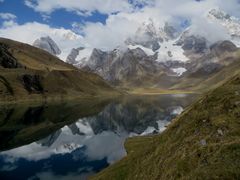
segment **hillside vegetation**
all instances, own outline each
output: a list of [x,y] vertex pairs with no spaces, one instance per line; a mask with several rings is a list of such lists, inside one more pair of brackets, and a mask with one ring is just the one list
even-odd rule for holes
[[111,87],[101,78],[97,75],[79,70],[71,65],[65,63],[47,52],[29,45],[6,39],[0,38],[0,99],[2,103],[12,101],[23,101],[49,99],[58,99],[82,97],[109,96],[120,94]]
[[104,170],[92,178],[104,180],[109,179],[127,179],[131,180],[136,179],[187,179],[240,179],[240,90],[240,74],[237,74],[221,86],[209,92],[190,106],[178,117],[169,126],[166,131],[159,135],[143,137],[137,137],[128,139],[125,145],[128,155],[117,163]]

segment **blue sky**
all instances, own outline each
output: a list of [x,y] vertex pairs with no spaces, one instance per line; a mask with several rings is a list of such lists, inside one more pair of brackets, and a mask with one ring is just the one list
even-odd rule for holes
[[25,6],[23,1],[21,0],[6,0],[0,4],[0,12],[5,13],[10,13],[15,14],[18,18],[18,22],[21,24],[31,21],[37,21],[42,22],[42,19],[39,14],[34,12],[34,10],[29,8],[30,7]]
[[[42,12],[37,12],[33,9],[25,5],[24,0],[6,0],[2,3],[0,3],[0,12],[3,13],[11,13],[17,16],[17,21],[20,25],[25,23],[30,22],[36,21],[40,23],[44,23],[48,24],[53,27],[63,27],[69,29],[71,29],[72,23],[75,22],[81,23],[88,22],[102,22],[104,25],[108,16],[107,14],[102,14],[96,11],[91,14],[93,15],[87,16],[81,16],[77,14],[74,12],[67,11],[64,9],[60,9],[51,13],[49,16],[51,18],[45,19],[44,19],[42,14],[40,13]],[[5,20],[1,19],[0,20],[1,23]]]
[[[114,10],[112,12],[107,9],[102,9],[97,7],[85,6],[81,9],[81,3],[82,0],[77,1],[75,0],[68,0],[70,5],[68,6],[66,3],[56,8],[58,1],[55,1],[55,5],[52,0],[0,0],[0,13],[9,13],[14,14],[17,18],[14,20],[20,25],[24,24],[28,22],[33,22],[35,21],[43,24],[47,24],[52,27],[58,28],[63,27],[67,29],[71,29],[73,23],[83,24],[87,22],[98,23],[106,24],[106,21],[110,15],[116,14],[120,12],[124,11],[121,6],[127,7],[120,3],[120,7],[119,9],[113,8]],[[130,5],[134,9],[142,9],[148,5],[152,5],[153,2],[159,2],[167,0],[111,0],[108,2],[115,4],[122,1],[126,4]],[[216,0],[177,0],[181,3],[192,1],[196,1],[200,3],[204,1],[218,1]],[[240,13],[235,11],[229,12],[239,17]],[[50,8],[44,8],[44,2],[46,5],[49,1]],[[228,0],[235,3],[240,1],[240,0]],[[0,26],[5,20],[0,18],[0,19]],[[88,1],[94,3],[95,0],[90,0]],[[226,7],[229,7],[228,3],[226,3]],[[79,3],[70,3],[74,1]],[[29,5],[25,2],[32,3]],[[81,11],[82,15],[77,12]],[[107,8],[111,8],[112,4]],[[84,5],[87,4],[85,0]],[[86,10],[89,13],[85,13]],[[168,2],[175,1],[171,0]],[[223,0],[218,0],[221,1],[223,2]],[[80,4],[80,5],[76,5],[76,4]],[[161,9],[158,10],[161,11]]]

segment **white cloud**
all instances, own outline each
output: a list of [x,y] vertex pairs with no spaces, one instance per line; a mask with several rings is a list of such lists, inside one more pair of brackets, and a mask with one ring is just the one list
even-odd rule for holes
[[[81,31],[85,34],[85,39],[91,46],[104,49],[112,49],[119,45],[123,44],[123,41],[128,37],[132,35],[141,24],[151,18],[157,26],[163,26],[165,21],[169,21],[173,24],[179,24],[181,19],[188,19],[192,23],[192,27],[194,32],[205,37],[208,37],[209,41],[213,42],[217,40],[227,39],[231,38],[227,35],[227,31],[222,27],[218,25],[211,23],[207,22],[206,18],[206,14],[210,9],[215,8],[219,8],[234,16],[240,17],[240,5],[237,0],[229,0],[227,4],[225,1],[215,0],[201,1],[199,2],[191,0],[156,0],[153,1],[143,8],[133,12],[122,12],[113,15],[109,15],[105,25],[98,23],[87,23],[81,27]],[[139,0],[141,4],[147,1]]]
[[3,21],[2,25],[4,29],[5,28],[10,27],[18,24],[13,20],[6,20],[8,21]]
[[128,2],[128,0],[61,0],[55,1],[57,0],[25,0],[25,4],[29,7],[33,8],[35,11],[43,13],[50,13],[58,9],[65,9],[69,11],[73,11],[81,14],[84,13],[90,13],[96,11],[101,12],[99,13],[109,14],[121,11],[129,11],[131,10],[131,6]]
[[203,37],[207,37],[207,40],[210,42],[208,43],[213,43],[220,40],[226,40],[231,39],[231,36],[229,35],[227,30],[222,26],[221,25],[214,22],[210,22],[206,21],[206,19],[199,17],[200,18],[195,18],[192,23],[194,24],[191,26],[190,33],[193,34],[197,34]]
[[14,14],[10,13],[0,13],[0,19],[1,19],[3,20],[2,24],[2,28],[10,27],[11,26],[16,25],[16,20],[17,18]]
[[53,28],[45,24],[38,23],[36,22],[31,22],[33,23],[28,23],[21,25],[14,23],[10,25],[6,26],[0,29],[0,37],[10,38],[11,39],[22,42],[27,43],[31,45],[37,39],[43,36],[50,36],[58,45],[62,51],[60,58],[64,60],[66,59],[66,57],[71,50],[72,48],[76,47],[83,46],[83,43],[82,36],[76,34],[69,30],[62,28]]
[[9,13],[0,13],[0,19],[7,20],[17,19],[15,18],[17,17],[13,14]]
[[116,48],[116,46],[122,45],[124,41],[128,37],[134,34],[140,24],[137,22],[120,15],[114,15],[110,17],[109,17],[106,22],[106,26],[101,23],[86,23],[82,30],[85,35],[85,41],[90,44],[89,45],[89,46],[103,49],[107,50]]
[[[5,162],[16,162],[19,158],[23,158],[32,161],[37,161],[47,159],[55,154],[63,154],[70,153],[77,148],[85,147],[83,152],[88,161],[101,160],[106,158],[108,163],[112,164],[127,154],[124,148],[124,142],[128,135],[128,134],[124,132],[120,132],[117,134],[113,132],[109,131],[104,131],[95,135],[91,126],[83,120],[79,120],[76,124],[80,131],[86,135],[73,134],[71,130],[67,125],[62,128],[58,137],[51,146],[44,146],[39,142],[34,142],[30,144],[6,151],[0,153],[0,155],[6,155]],[[73,159],[77,160],[82,157],[77,156]],[[66,144],[67,145],[72,147],[71,148],[67,148]],[[41,140],[44,142],[45,139]]]

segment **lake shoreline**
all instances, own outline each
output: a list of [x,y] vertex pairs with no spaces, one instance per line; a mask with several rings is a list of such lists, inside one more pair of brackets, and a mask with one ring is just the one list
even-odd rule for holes
[[189,90],[177,90],[167,89],[151,88],[135,88],[137,89],[132,89],[126,90],[127,93],[133,95],[169,95],[174,94],[172,95],[177,94],[202,94],[199,92],[197,92]]

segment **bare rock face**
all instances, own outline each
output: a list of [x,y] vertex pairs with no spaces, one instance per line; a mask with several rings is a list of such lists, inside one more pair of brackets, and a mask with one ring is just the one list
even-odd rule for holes
[[234,44],[230,41],[220,41],[216,43],[211,46],[210,47],[211,52],[215,54],[213,55],[220,56],[222,54],[226,53],[230,53],[236,51],[238,49],[235,44]]
[[167,68],[170,68],[168,69],[172,68],[176,68],[185,67],[185,63],[180,61],[167,61],[163,62],[160,62],[160,64],[161,64]]
[[86,65],[85,69],[90,69],[88,70],[93,71],[101,76],[106,80],[111,83],[115,85],[124,81],[129,81],[130,83],[133,79],[143,77],[148,74],[152,74],[162,72],[163,66],[155,60],[156,56],[147,56],[145,52],[140,48],[134,49],[128,49],[122,52],[118,49],[112,50],[114,51],[105,52],[98,49],[94,49]]
[[53,55],[56,55],[54,56],[61,54],[61,51],[56,43],[48,36],[44,37],[41,37],[41,38],[34,41],[33,46],[37,47],[46,51]]
[[38,75],[32,75],[26,74],[21,77],[22,78],[22,82],[26,90],[30,93],[43,93],[43,88],[41,82],[41,77]]
[[160,42],[163,42],[164,39],[160,35],[157,28],[152,20],[153,19],[149,19],[149,22],[143,23],[141,27],[138,28],[134,36],[135,37],[129,38],[124,42],[128,45],[140,45],[146,48],[152,49],[154,51],[158,50],[160,47]]
[[97,69],[95,70],[101,71],[101,66],[103,71],[104,65],[107,69],[108,67],[106,63],[108,63],[108,60],[112,60],[110,58],[110,56],[114,56],[113,52],[106,52],[99,49],[95,49],[97,48],[93,49],[93,50],[87,65],[92,69]]
[[229,58],[225,58],[225,54],[226,56],[228,54],[233,55],[231,54],[239,49],[230,41],[220,41],[216,43],[215,43],[209,47],[209,48],[200,58],[192,60],[186,65],[189,72],[189,73],[193,73],[198,76],[202,76],[211,74],[217,72],[234,61],[235,61],[235,59]]
[[103,51],[99,49],[94,49],[86,62],[82,68],[88,71],[94,72],[102,77],[107,81],[113,85],[119,85],[124,82],[131,84],[136,84],[140,86],[150,79],[153,83],[157,83],[161,85],[161,80],[162,76],[166,77],[164,81],[168,81],[170,78],[175,79],[177,84],[177,78],[184,78],[184,76],[190,74],[197,77],[203,77],[208,76],[219,71],[226,65],[224,61],[228,61],[220,58],[223,53],[228,52],[233,52],[238,49],[230,42],[225,41],[216,43],[209,48],[205,46],[206,41],[203,41],[204,46],[196,46],[193,42],[190,51],[198,52],[200,58],[192,59],[186,62],[178,61],[166,61],[160,62],[156,61],[158,57],[157,51],[154,55],[147,55],[144,50],[140,48],[123,50],[117,49],[110,51]]
[[77,56],[78,56],[80,51],[84,49],[83,47],[78,47],[80,48],[73,48],[68,56],[66,60],[67,63],[73,64],[77,64],[78,62],[76,60]]
[[208,47],[207,46],[207,41],[204,37],[198,36],[190,35],[188,31],[186,31],[180,38],[176,43],[176,45],[181,46],[184,51],[188,51],[192,53],[200,54],[205,52],[206,51]]
[[154,51],[156,51],[161,47],[159,42],[158,40],[151,37],[152,38],[141,39],[143,40],[139,39],[132,39],[130,38],[125,41],[126,44],[129,45],[141,45],[146,48],[148,48]]
[[228,20],[232,17],[230,15],[224,12],[217,9],[212,9],[209,11],[209,15],[211,15],[217,19],[223,20],[226,19],[224,20]]

